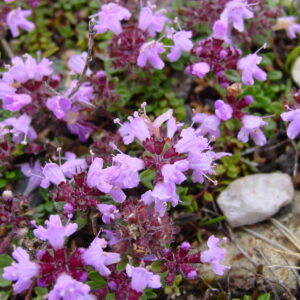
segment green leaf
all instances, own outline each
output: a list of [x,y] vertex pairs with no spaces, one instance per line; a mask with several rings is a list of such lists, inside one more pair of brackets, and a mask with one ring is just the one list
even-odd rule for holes
[[156,261],[151,264],[151,269],[154,273],[158,273],[162,271],[162,268],[164,264],[163,261]]
[[157,297],[157,295],[152,289],[148,288],[146,289],[145,289],[143,294],[141,298],[141,300],[154,299],[158,298]]
[[0,189],[5,187],[7,183],[8,182],[4,179],[0,179]]
[[12,283],[11,281],[7,280],[6,280],[2,277],[3,271],[3,269],[0,269],[0,287],[7,287],[11,285]]
[[268,72],[267,77],[269,80],[276,81],[282,79],[283,75],[281,71],[275,70]]
[[141,181],[147,188],[151,189],[153,188],[153,184],[152,182],[155,177],[156,173],[155,170],[151,169],[147,169],[140,173],[140,177]]
[[107,284],[106,280],[102,277],[100,275],[97,271],[92,271],[90,272],[89,273],[89,279],[90,279],[87,283],[92,289],[92,290],[105,287]]
[[267,294],[264,294],[258,297],[257,300],[269,300],[271,295],[269,293],[265,293]]
[[285,66],[286,70],[288,70],[289,71],[292,65],[298,56],[299,56],[300,52],[300,46],[295,47],[292,51],[291,51],[287,57],[287,58],[285,62]]
[[1,300],[5,300],[9,299],[10,294],[9,293],[9,292],[4,291],[0,291],[0,298]]
[[121,261],[121,262],[117,264],[117,271],[120,272],[124,270],[125,270],[127,263],[126,261]]
[[10,256],[6,254],[2,254],[1,256],[0,254],[0,268],[3,268],[11,265],[13,261],[13,260]]
[[221,217],[217,217],[213,219],[206,221],[203,222],[202,225],[209,225],[219,222],[226,220],[226,216],[219,216]]
[[207,202],[212,202],[213,200],[213,195],[211,193],[207,192],[205,192],[203,196],[204,200]]

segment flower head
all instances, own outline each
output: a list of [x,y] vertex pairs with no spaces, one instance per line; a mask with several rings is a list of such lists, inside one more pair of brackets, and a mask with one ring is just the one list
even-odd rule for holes
[[228,104],[224,103],[224,101],[222,100],[217,100],[215,103],[215,113],[218,118],[224,121],[228,120],[232,117],[233,111],[232,107]]
[[223,275],[226,268],[229,268],[220,264],[220,263],[224,258],[226,253],[226,249],[224,248],[220,248],[218,247],[219,245],[222,241],[226,241],[226,238],[223,238],[223,240],[220,240],[213,235],[208,239],[207,244],[209,249],[205,251],[201,252],[201,261],[204,263],[210,263],[212,266],[212,270],[218,275]]
[[66,111],[70,110],[72,103],[70,100],[61,96],[55,96],[53,97],[48,99],[46,104],[48,109],[52,111],[56,117],[56,118],[61,119],[65,116]]
[[19,28],[21,28],[29,32],[33,30],[35,26],[32,22],[29,21],[25,18],[31,15],[31,11],[29,10],[21,10],[20,7],[9,12],[6,18],[6,22],[13,36],[13,37],[17,37],[19,34]]
[[145,43],[141,46],[139,55],[137,60],[137,64],[141,67],[145,67],[148,61],[154,68],[158,69],[162,69],[164,67],[164,63],[160,57],[159,55],[166,51],[163,45],[163,44],[157,41],[154,40],[149,42]]
[[197,133],[203,136],[208,134],[210,137],[214,137],[216,138],[220,137],[219,124],[220,126],[220,119],[214,115],[210,115],[205,113],[198,113],[193,117],[193,121],[200,124],[199,128],[197,129]]
[[289,16],[285,17],[281,17],[277,19],[277,24],[272,28],[275,30],[285,30],[289,38],[293,39],[297,37],[297,33],[298,35],[300,32],[300,24],[297,24],[296,22],[297,20],[295,16]]
[[132,278],[131,284],[131,288],[136,291],[139,292],[143,292],[145,288],[149,287],[150,288],[155,288],[153,289],[159,288],[162,286],[160,280],[160,276],[153,273],[142,267],[134,267],[129,264],[127,264],[126,268],[126,272],[128,276]]
[[128,9],[125,8],[114,3],[111,3],[103,5],[102,4],[101,11],[98,13],[99,21],[94,27],[98,34],[99,33],[103,33],[107,31],[107,30],[111,30],[113,33],[118,35],[122,32],[121,21],[124,20],[128,20],[131,16],[131,14]]
[[238,61],[237,68],[242,71],[242,80],[243,84],[248,85],[253,85],[254,83],[254,78],[258,80],[262,80],[262,81],[266,80],[266,72],[265,72],[257,66],[262,60],[262,57],[261,57],[256,54],[257,52],[256,53],[247,55],[246,57],[242,58]]
[[195,63],[189,67],[187,67],[186,72],[187,72],[200,78],[204,78],[204,77],[210,70],[210,65],[208,63],[204,62],[197,62],[199,63]]
[[116,253],[102,251],[107,246],[107,242],[103,239],[96,237],[91,244],[88,249],[86,249],[82,257],[85,263],[86,264],[91,266],[95,268],[102,276],[106,276],[110,275],[111,271],[106,267],[109,265],[118,263],[121,259],[120,258],[120,254]]
[[9,94],[11,95],[7,95],[3,100],[3,107],[5,110],[14,111],[18,111],[23,107],[28,104],[31,103],[31,99],[30,95],[24,94]]
[[68,237],[74,233],[77,229],[78,225],[75,223],[68,223],[64,226],[63,226],[60,218],[59,215],[50,215],[50,216],[49,220],[45,221],[46,228],[42,226],[37,226],[37,227],[33,232],[35,236],[44,241],[48,241],[54,250],[57,250],[63,248],[64,244],[64,237]]
[[150,6],[146,6],[141,9],[138,20],[138,26],[141,30],[148,31],[149,35],[154,37],[156,33],[158,33],[162,31],[164,26],[166,22],[170,22],[170,21],[164,14],[165,10],[160,10],[154,13],[151,7]]
[[300,121],[299,123],[300,117],[300,109],[295,109],[281,114],[281,118],[285,121],[290,122],[287,129],[287,134],[290,139],[295,139],[298,135],[300,132]]
[[39,265],[31,261],[29,256],[27,252],[23,249],[21,247],[17,247],[12,254],[13,258],[17,261],[17,263],[13,262],[12,266],[5,267],[3,270],[3,278],[8,280],[17,281],[13,288],[16,293],[20,293],[28,289],[32,282],[32,278],[38,275],[39,269]]
[[[21,164],[21,170],[24,175],[28,177],[29,177],[29,182],[28,180],[27,186],[24,192],[24,195],[28,195],[29,194],[38,187],[40,186],[42,179],[42,174],[43,176],[42,169],[40,162],[37,159],[32,166],[29,163],[25,163]],[[33,176],[31,175],[34,174]]]
[[41,186],[44,188],[48,188],[51,182],[52,184],[58,185],[61,183],[66,181],[66,179],[62,170],[61,167],[54,163],[46,163],[44,167],[42,172],[44,176],[44,178],[41,183]]
[[57,279],[55,284],[53,288],[50,292],[48,296],[48,300],[61,300],[59,299],[66,300],[95,300],[96,298],[95,296],[89,295],[90,289],[88,285],[78,281],[74,279],[70,276],[64,273],[57,278]]
[[262,117],[257,116],[247,115],[242,118],[242,121],[243,125],[238,134],[238,139],[244,143],[248,142],[249,138],[249,134],[251,137],[257,145],[262,146],[266,143],[266,138],[261,128],[262,127],[267,125],[267,121],[266,123],[262,118]]
[[190,52],[193,46],[193,44],[191,40],[190,40],[192,36],[192,32],[190,31],[181,30],[181,31],[175,33],[172,37],[173,43],[174,41],[174,46],[171,47],[171,51],[167,56],[170,61],[173,62],[177,61],[181,56],[182,52]]
[[102,216],[102,221],[106,224],[110,224],[112,219],[113,220],[118,219],[120,216],[119,211],[118,211],[116,206],[115,205],[105,204],[98,204],[97,207],[100,212],[101,212]]
[[247,0],[233,0],[228,2],[227,3],[225,7],[225,8],[220,17],[220,20],[224,22],[229,26],[231,25],[237,30],[241,32],[245,31],[244,30],[244,19],[248,19],[253,18],[254,14],[253,13],[249,8]]

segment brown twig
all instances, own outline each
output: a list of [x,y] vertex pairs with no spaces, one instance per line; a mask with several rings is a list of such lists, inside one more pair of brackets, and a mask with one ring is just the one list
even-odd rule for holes
[[14,56],[14,54],[6,40],[2,37],[1,36],[0,41],[1,47],[3,50],[6,56],[10,59],[12,59]]
[[298,167],[299,149],[298,151],[297,144],[293,141],[295,140],[290,139],[290,142],[295,152],[294,160],[293,175],[295,177],[297,175]]
[[94,42],[94,36],[96,33],[94,30],[94,21],[92,18],[89,22],[89,29],[88,48],[88,53],[86,59],[84,68],[75,86],[72,90],[68,96],[68,98],[70,98],[77,92],[86,76],[86,73],[90,64],[91,60],[92,62],[92,57],[93,53],[92,53]]

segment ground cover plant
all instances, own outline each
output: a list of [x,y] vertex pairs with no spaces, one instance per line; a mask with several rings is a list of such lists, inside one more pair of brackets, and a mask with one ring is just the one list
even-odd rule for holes
[[[0,299],[108,299],[238,299],[269,299],[274,291],[262,285],[249,290],[227,290],[230,266],[224,264],[228,234],[224,219],[215,203],[217,196],[233,180],[256,171],[282,170],[293,175],[295,186],[299,184],[298,165],[300,122],[299,72],[293,66],[300,53],[299,36],[300,32],[299,5],[298,1],[260,0],[144,1],[27,0],[5,0],[0,3],[0,40],[1,58],[0,97],[1,101],[0,118]],[[218,280],[211,280],[200,275],[203,265],[209,265]],[[280,153],[283,160],[275,160]]]

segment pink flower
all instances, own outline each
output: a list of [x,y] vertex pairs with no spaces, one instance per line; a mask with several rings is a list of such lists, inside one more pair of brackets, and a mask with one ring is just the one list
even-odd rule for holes
[[208,148],[208,140],[202,136],[199,135],[194,129],[190,127],[182,130],[180,136],[181,137],[175,145],[176,152],[181,153],[186,153],[202,151]]
[[196,63],[187,68],[187,72],[192,74],[200,78],[203,78],[210,70],[210,65],[208,63],[204,62],[199,62],[197,63]]
[[152,8],[150,6],[146,6],[141,9],[138,20],[138,26],[141,30],[148,31],[149,35],[154,37],[156,33],[158,33],[162,31],[165,23],[169,23],[170,21],[164,14],[165,10],[161,10],[154,13],[153,12]]
[[34,129],[30,126],[31,120],[31,119],[28,115],[24,114],[23,114],[18,118],[14,118],[14,117],[6,119],[0,123],[6,127],[11,127],[13,128],[9,131],[12,133],[12,138],[15,143],[19,143],[24,144],[28,143],[26,142],[27,136],[30,141],[34,140],[37,136],[37,135]]
[[287,129],[287,134],[290,139],[294,139],[299,135],[300,131],[300,121],[299,123],[300,117],[300,109],[295,109],[281,114],[281,118],[285,121],[290,122],[290,123]]
[[170,181],[168,183],[158,182],[154,187],[153,191],[148,191],[141,196],[141,199],[143,203],[149,205],[153,203],[154,203],[155,207],[155,211],[162,217],[165,214],[167,206],[167,202],[170,202],[174,208],[178,203],[179,201],[179,197],[176,192],[176,188],[175,183],[174,183]]
[[101,212],[102,216],[102,221],[106,224],[110,224],[112,219],[113,221],[116,219],[120,218],[121,215],[119,213],[116,206],[115,205],[105,204],[98,204],[97,207],[100,212]]
[[39,271],[39,265],[31,261],[29,256],[27,252],[23,249],[21,247],[17,247],[12,254],[13,258],[17,261],[17,263],[13,262],[12,265],[4,268],[2,277],[7,280],[17,281],[13,288],[16,293],[21,293],[26,290],[31,286],[32,282],[32,278],[38,275]]
[[242,121],[243,125],[238,134],[238,139],[244,143],[248,142],[249,138],[249,134],[251,137],[257,145],[262,146],[267,143],[266,142],[266,138],[263,132],[260,128],[267,125],[267,122],[263,121],[262,117],[249,115],[247,115],[243,117]]
[[244,30],[244,19],[248,19],[253,18],[254,14],[253,13],[248,7],[249,3],[245,0],[235,0],[227,2],[227,3],[224,10],[220,16],[220,20],[224,22],[228,26],[232,25],[235,29],[241,32],[245,31]]
[[226,43],[231,44],[231,41],[229,37],[228,31],[228,27],[226,23],[220,20],[218,20],[214,23],[213,28],[213,32],[212,37],[216,39],[220,39],[225,41]]
[[224,101],[222,100],[217,100],[215,103],[215,113],[218,118],[224,121],[227,120],[228,120],[232,117],[233,111],[232,107],[228,104],[224,103]]
[[11,111],[18,111],[26,105],[30,103],[31,103],[32,99],[31,99],[30,95],[24,94],[10,94],[12,95],[7,95],[3,100],[3,109]]
[[[87,52],[83,52],[80,54],[72,54],[67,63],[68,66],[71,71],[70,74],[72,75],[76,74],[80,74],[83,72],[86,61],[87,56]],[[88,76],[91,74],[91,70],[89,68],[86,73],[87,77]]]
[[223,239],[223,240],[220,240],[213,235],[208,239],[207,244],[209,248],[210,249],[202,252],[201,253],[201,261],[204,263],[210,263],[212,266],[212,270],[218,275],[223,275],[226,268],[229,268],[220,264],[220,263],[224,258],[226,253],[226,249],[224,248],[218,248],[219,244],[223,241],[225,242],[228,239],[224,238]]
[[83,254],[83,259],[85,263],[85,264],[89,265],[93,267],[99,272],[101,276],[109,276],[111,272],[107,267],[109,265],[118,263],[121,259],[120,254],[116,253],[106,252],[102,250],[107,246],[107,242],[103,239],[96,237],[93,241],[89,247]]
[[21,10],[20,7],[9,12],[6,18],[6,22],[8,26],[9,27],[13,37],[17,37],[19,34],[19,28],[21,28],[29,32],[33,30],[35,26],[34,23],[30,22],[25,18],[32,14],[30,10]]
[[160,276],[153,273],[142,267],[134,267],[129,264],[127,264],[126,268],[126,272],[128,276],[132,278],[131,284],[131,288],[136,291],[139,292],[143,292],[146,287],[147,289],[147,287],[156,289],[161,287]]
[[49,76],[53,71],[51,67],[52,62],[45,58],[38,62],[28,54],[24,54],[23,59],[20,57],[16,57],[12,59],[12,67],[7,71],[12,80],[14,80],[20,83],[24,83],[31,79],[38,81],[42,81],[45,76]]
[[48,241],[54,250],[57,250],[63,248],[64,244],[64,238],[67,237],[71,236],[77,229],[78,225],[75,223],[67,223],[64,227],[62,224],[59,215],[50,215],[50,219],[45,221],[46,229],[42,226],[37,226],[37,227],[33,232],[35,236],[44,241]]
[[273,29],[276,30],[285,30],[289,38],[293,39],[297,37],[297,33],[298,35],[300,32],[300,24],[296,23],[297,19],[295,16],[289,16],[285,17],[281,17],[277,19],[277,23],[274,27]]
[[48,295],[48,300],[61,300],[59,299],[66,300],[96,300],[96,296],[89,295],[90,289],[88,285],[78,281],[74,279],[70,276],[64,273],[57,278],[55,285]]
[[66,177],[70,178],[74,175],[80,174],[82,172],[86,169],[87,169],[87,164],[85,159],[83,158],[76,158],[76,156],[74,153],[70,152],[65,152],[64,159],[65,157],[66,161],[60,167],[62,171]]
[[183,51],[184,52],[190,52],[193,46],[193,44],[191,40],[190,40],[192,36],[192,32],[190,31],[181,30],[173,35],[172,37],[173,43],[174,41],[174,46],[171,47],[171,51],[167,56],[170,61],[173,62],[177,61],[181,56]]
[[107,30],[111,30],[113,33],[118,35],[122,32],[121,21],[124,20],[128,20],[131,16],[131,14],[128,9],[122,7],[114,3],[111,3],[103,5],[102,4],[101,11],[98,13],[99,21],[94,27],[98,34],[99,33],[103,33],[107,31]]
[[66,179],[62,170],[61,167],[54,163],[46,163],[46,164],[43,169],[43,172],[44,178],[41,183],[41,186],[44,188],[48,188],[51,182],[52,184],[58,185],[62,182],[66,182]]
[[197,134],[204,136],[208,134],[210,136],[208,137],[213,137],[217,138],[220,137],[219,124],[220,126],[220,119],[214,115],[210,115],[205,113],[198,113],[193,117],[193,121],[200,124],[199,128],[197,130]]
[[141,67],[145,67],[148,61],[154,68],[158,69],[162,69],[164,67],[164,63],[160,57],[159,55],[166,51],[165,50],[163,44],[154,40],[143,44],[140,49],[139,55],[137,60],[137,64]]
[[24,192],[23,191],[24,195],[28,195],[34,190],[38,187],[40,186],[42,179],[42,168],[40,163],[37,159],[32,166],[28,163],[25,163],[21,164],[21,170],[24,175],[28,177],[29,177],[29,182],[28,180],[27,186]]
[[262,57],[258,56],[255,52],[254,54],[250,54],[243,58],[242,58],[238,61],[237,68],[242,71],[242,80],[243,84],[248,85],[253,85],[254,83],[254,78],[258,80],[262,80],[262,81],[266,80],[266,72],[265,72],[257,66],[262,60]]
[[61,96],[55,96],[53,97],[48,99],[46,104],[47,108],[53,112],[56,117],[56,118],[61,119],[65,116],[66,111],[69,111],[71,107],[72,103],[70,100]]
[[176,184],[180,184],[184,181],[186,180],[186,176],[182,173],[189,169],[189,164],[187,160],[180,160],[172,164],[167,164],[162,167],[162,173],[165,182],[172,182]]

